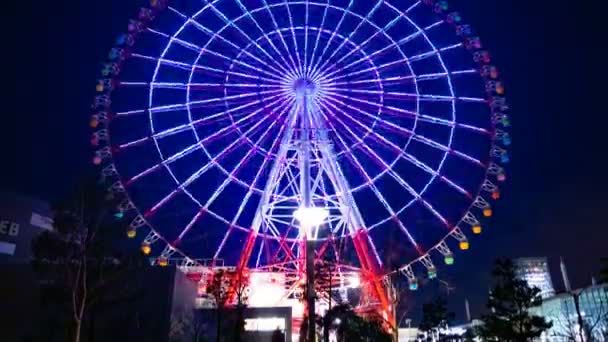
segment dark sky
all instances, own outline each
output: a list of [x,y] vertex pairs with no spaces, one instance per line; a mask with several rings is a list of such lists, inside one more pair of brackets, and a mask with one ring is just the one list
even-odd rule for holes
[[[471,251],[457,254],[456,264],[446,277],[457,289],[450,299],[454,310],[462,317],[464,296],[470,297],[474,314],[483,308],[492,260],[497,256],[549,256],[555,268],[559,256],[564,256],[570,269],[573,285],[580,286],[586,284],[597,267],[599,257],[608,255],[608,231],[604,218],[608,210],[608,188],[606,184],[608,146],[606,142],[608,89],[605,69],[606,41],[605,17],[602,10],[582,1],[474,0],[453,0],[452,3],[475,29],[491,52],[506,81],[513,125],[512,161],[504,195],[496,209],[496,215],[482,237],[473,239]],[[62,196],[89,167],[91,157],[89,147],[88,112],[100,63],[111,46],[114,38],[134,13],[136,1],[114,0],[98,1],[92,0],[30,1],[24,0],[3,9],[3,43],[4,76],[1,143],[2,169],[0,188],[52,201]],[[437,292],[437,286],[430,285],[412,297],[418,303]],[[555,274],[556,286],[561,287],[560,278]]]

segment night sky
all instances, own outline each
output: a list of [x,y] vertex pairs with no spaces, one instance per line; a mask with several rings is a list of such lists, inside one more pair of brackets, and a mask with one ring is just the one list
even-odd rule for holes
[[[473,238],[470,252],[457,254],[453,270],[439,275],[457,289],[449,299],[452,309],[462,318],[464,297],[470,298],[474,315],[483,309],[492,261],[496,256],[549,256],[555,270],[560,255],[565,257],[574,287],[588,284],[601,256],[608,255],[608,231],[604,218],[608,210],[608,187],[606,183],[608,146],[605,142],[607,122],[605,55],[606,28],[603,11],[583,2],[504,0],[500,1],[454,0],[450,1],[474,28],[492,54],[506,82],[513,126],[512,160],[503,197],[495,209],[496,215],[479,238]],[[135,14],[135,1],[116,0],[96,1],[65,0],[61,1],[23,1],[4,10],[2,23],[5,41],[3,51],[4,69],[2,143],[2,174],[0,188],[51,201],[63,196],[85,172],[91,171],[90,162],[88,115],[100,64],[111,47],[115,36],[126,27],[127,20]],[[418,304],[439,291],[437,285],[429,285],[411,298]],[[561,288],[561,278],[554,272],[556,287]]]

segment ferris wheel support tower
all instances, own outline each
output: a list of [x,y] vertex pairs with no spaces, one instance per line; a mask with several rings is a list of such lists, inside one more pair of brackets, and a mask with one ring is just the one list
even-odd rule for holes
[[[348,182],[339,166],[329,138],[325,119],[319,114],[320,108],[316,102],[322,90],[316,80],[305,77],[295,81],[292,85],[295,98],[292,110],[286,123],[288,127],[281,143],[281,147],[273,165],[263,198],[258,207],[250,236],[241,256],[239,271],[245,270],[250,262],[253,246],[260,232],[268,232],[272,230],[272,221],[285,218],[285,210],[290,210],[297,216],[299,210],[301,216],[297,218],[302,239],[300,244],[295,244],[284,258],[275,260],[280,264],[291,263],[302,279],[306,279],[307,310],[312,313],[315,309],[315,292],[314,267],[315,259],[323,259],[324,248],[316,255],[316,237],[324,224],[331,221],[341,221],[353,238],[353,243],[361,267],[362,287],[368,305],[375,307],[375,311],[393,326],[394,318],[385,286],[381,280],[381,263],[378,257],[373,256],[362,216],[351,194]],[[308,315],[309,339],[314,335],[314,315]],[[296,177],[295,170],[299,173]]]

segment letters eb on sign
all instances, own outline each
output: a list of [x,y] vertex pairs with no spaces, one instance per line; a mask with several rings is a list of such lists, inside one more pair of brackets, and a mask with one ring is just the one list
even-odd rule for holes
[[15,222],[13,222],[6,220],[0,220],[0,235],[15,236],[19,235],[19,224]]

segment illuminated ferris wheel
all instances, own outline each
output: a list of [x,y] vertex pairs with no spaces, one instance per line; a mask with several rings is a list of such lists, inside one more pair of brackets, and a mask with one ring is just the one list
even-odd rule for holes
[[473,32],[444,1],[266,0],[156,1],[141,9],[110,53],[98,85],[91,125],[95,130],[92,141],[98,148],[94,160],[110,183],[112,192],[123,196],[117,214],[133,220],[128,231],[130,237],[143,232],[142,250],[162,266],[174,261],[186,266],[204,262],[231,266],[238,270],[267,270],[286,274],[287,282],[302,279],[306,254],[329,264],[342,284],[350,278],[338,275],[355,273],[371,301],[386,309],[389,305],[384,280],[393,274],[405,275],[414,291],[421,277],[435,278],[438,263],[451,265],[454,261],[453,249],[469,249],[468,233],[481,234],[480,217],[492,216],[491,200],[501,196],[496,183],[506,180],[503,165],[509,161],[505,146],[510,144],[503,85],[489,55]]

